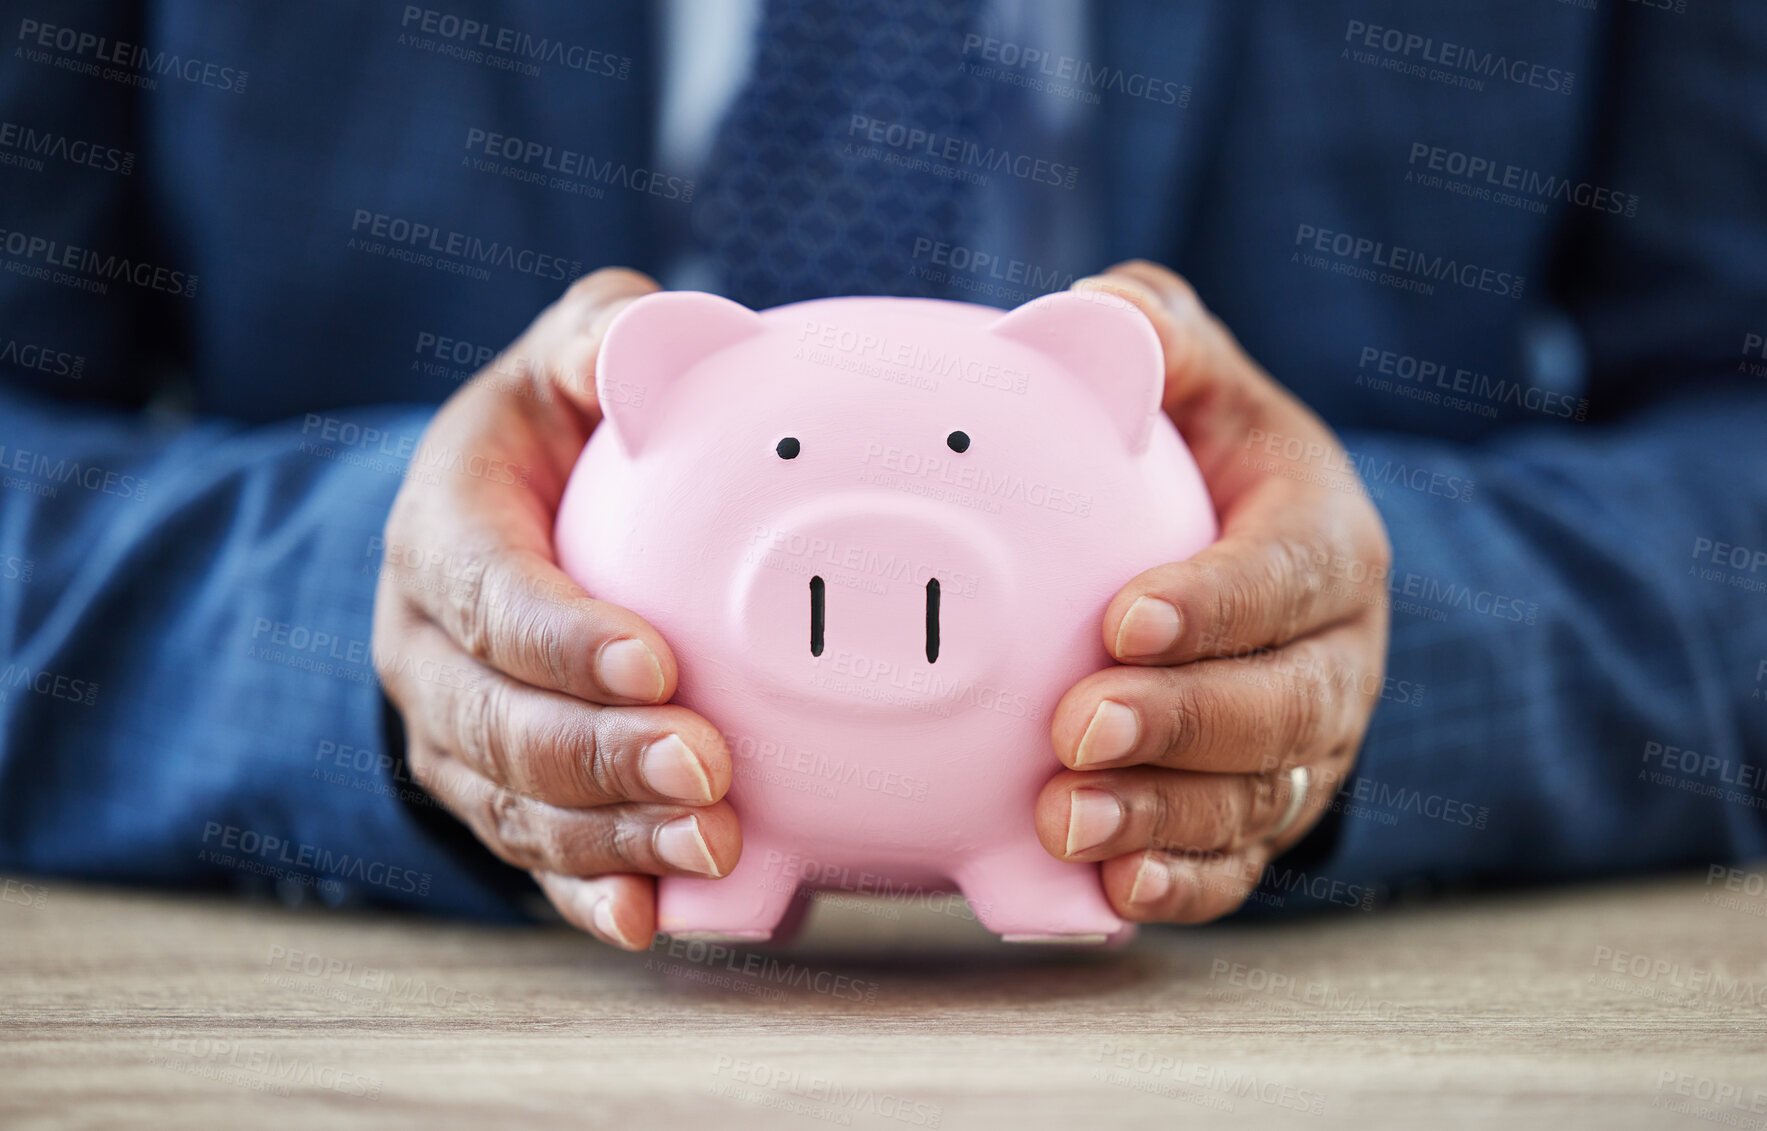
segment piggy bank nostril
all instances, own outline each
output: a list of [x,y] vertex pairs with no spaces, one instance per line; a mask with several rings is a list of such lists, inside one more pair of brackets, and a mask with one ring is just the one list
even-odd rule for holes
[[818,657],[822,654],[824,647],[825,584],[821,576],[813,576],[810,582],[811,608],[811,655]]
[[934,577],[928,581],[926,588],[926,656],[929,663],[937,661],[940,643],[939,616],[940,582]]

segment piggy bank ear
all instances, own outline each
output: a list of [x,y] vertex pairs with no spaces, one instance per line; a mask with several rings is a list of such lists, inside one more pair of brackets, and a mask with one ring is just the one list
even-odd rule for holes
[[672,383],[702,359],[762,332],[764,326],[758,314],[728,299],[702,292],[664,291],[638,298],[618,314],[606,329],[596,364],[596,389],[605,425],[611,424],[629,454],[637,452],[647,440],[666,403]]
[[1163,396],[1164,359],[1156,331],[1141,312],[1126,300],[1104,291],[1063,291],[1042,296],[1007,313],[990,327],[992,334],[1024,343],[1057,360],[1083,382],[1104,406],[1132,454],[1144,450]]

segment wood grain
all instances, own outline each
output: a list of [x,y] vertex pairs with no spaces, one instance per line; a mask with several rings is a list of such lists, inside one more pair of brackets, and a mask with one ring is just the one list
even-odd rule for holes
[[621,955],[562,928],[505,929],[96,889],[14,877],[0,887],[0,1127],[505,1126],[778,1128],[1405,1127],[1767,1127],[1767,899],[1698,876],[1250,926],[1147,930],[1122,951],[1073,953],[1000,945],[960,912],[847,900],[818,910],[801,942],[778,951],[714,950],[702,943]]

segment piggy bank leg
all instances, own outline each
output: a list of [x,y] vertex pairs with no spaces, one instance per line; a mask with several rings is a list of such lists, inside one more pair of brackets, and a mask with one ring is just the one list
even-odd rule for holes
[[1033,839],[1030,843],[970,859],[958,868],[954,878],[982,924],[1008,942],[1072,944],[1097,944],[1125,939],[1133,928],[1114,912],[1105,898],[1096,865],[1058,861]]
[[768,941],[785,916],[796,888],[796,879],[767,864],[783,857],[750,839],[736,867],[728,876],[718,879],[665,876],[658,881],[658,930],[677,938],[754,942]]

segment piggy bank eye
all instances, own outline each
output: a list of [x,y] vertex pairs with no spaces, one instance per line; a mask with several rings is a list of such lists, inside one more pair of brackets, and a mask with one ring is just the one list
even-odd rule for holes
[[788,460],[796,458],[800,451],[800,443],[796,438],[789,436],[780,440],[776,446],[776,452],[780,458]]
[[953,431],[948,435],[946,442],[949,448],[955,452],[962,453],[966,451],[970,445],[970,438],[964,431]]

